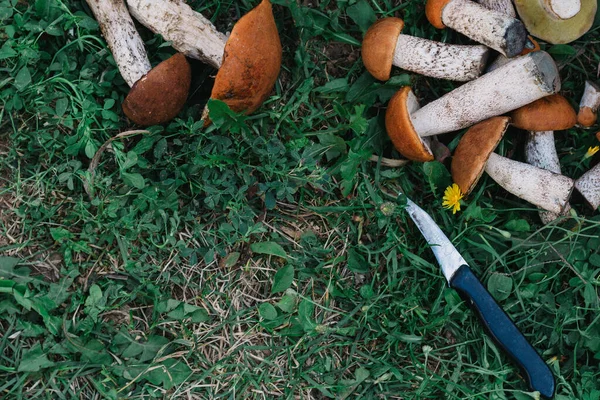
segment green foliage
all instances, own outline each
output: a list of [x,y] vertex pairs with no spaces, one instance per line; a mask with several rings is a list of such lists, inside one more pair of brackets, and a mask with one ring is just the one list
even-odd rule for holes
[[[489,289],[551,366],[558,379],[558,399],[594,399],[599,394],[600,324],[599,318],[600,219],[574,196],[574,218],[543,227],[534,208],[510,195],[485,176],[456,216],[441,207],[442,192],[451,182],[447,160],[392,168],[372,161],[373,156],[398,157],[385,133],[385,105],[400,86],[411,84],[423,105],[457,86],[393,69],[391,80],[380,83],[364,70],[359,57],[362,35],[377,18],[396,15],[406,20],[406,34],[454,43],[468,41],[450,30],[436,31],[426,22],[422,2],[325,1],[308,3],[279,0],[272,2],[284,49],[283,70],[272,95],[253,116],[238,115],[221,102],[207,99],[214,70],[196,64],[189,105],[170,123],[139,132],[124,117],[120,106],[128,91],[86,2],[43,0],[30,1],[0,0],[0,387],[2,398],[47,397],[67,398],[286,397],[369,398],[382,397],[473,399],[533,398],[515,369],[483,332],[474,315],[447,286],[430,251],[398,201],[386,197],[380,189],[401,188],[439,222]],[[575,104],[586,79],[593,79],[597,61],[598,27],[571,45],[543,45],[560,63],[564,92]],[[556,137],[564,173],[577,178],[598,159],[581,160],[588,147],[596,144],[593,132],[575,128]],[[257,2],[199,2],[187,2],[225,32]],[[139,27],[153,65],[174,54],[168,42]],[[499,151],[520,159],[521,138],[509,133]],[[450,134],[439,139],[453,151],[460,136]],[[206,103],[213,124],[206,128],[199,117]]]

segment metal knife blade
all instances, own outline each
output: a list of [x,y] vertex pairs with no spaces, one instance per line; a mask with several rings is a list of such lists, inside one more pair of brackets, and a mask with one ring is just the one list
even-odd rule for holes
[[460,253],[456,249],[451,242],[439,227],[433,220],[430,215],[423,210],[411,200],[407,198],[407,203],[406,210],[430,246],[441,268],[444,275],[449,283],[456,272],[462,265],[468,265]]

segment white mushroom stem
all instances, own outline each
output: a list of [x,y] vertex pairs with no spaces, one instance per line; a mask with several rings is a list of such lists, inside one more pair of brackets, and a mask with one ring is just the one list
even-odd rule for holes
[[575,186],[594,210],[600,206],[600,164],[597,164],[596,166],[587,172],[583,175],[575,182]]
[[492,153],[489,158],[487,163],[485,169],[489,176],[507,191],[528,202],[546,210],[556,213],[560,213],[564,210],[574,186],[574,181],[570,178],[535,166],[520,162]]
[[565,20],[573,17],[578,14],[581,9],[581,0],[540,0],[543,4],[544,8],[552,15],[557,18]]
[[165,40],[171,41],[174,48],[189,57],[198,59],[217,68],[221,66],[224,49],[227,39],[226,35],[219,32],[210,21],[194,10],[182,0],[126,0],[130,11],[134,18],[153,32],[161,34]]
[[513,18],[516,18],[516,12],[512,0],[478,0],[478,3],[487,8],[493,10],[498,11],[504,14]]
[[578,122],[582,125],[587,127],[593,125],[586,123],[582,123],[585,118],[582,118],[584,114],[589,113],[595,115],[600,107],[600,86],[588,80],[585,83],[584,92],[579,105]]
[[527,39],[527,32],[522,22],[517,19],[504,14],[498,11],[489,9],[479,4],[469,0],[452,0],[442,9],[442,22],[447,26],[463,34],[468,37],[493,49],[508,57],[513,57],[521,53]]
[[[554,135],[554,131],[542,131],[538,132],[530,131],[525,146],[525,156],[526,162],[532,165],[549,171],[557,174],[561,174],[561,169],[559,159],[556,150]],[[540,218],[544,224],[548,224],[558,218],[561,214],[554,213],[549,211],[540,211]],[[570,206],[567,202],[562,214],[566,214],[570,210]]]
[[123,78],[130,87],[151,70],[151,65],[144,47],[144,43],[137,31],[125,4],[122,0],[86,0],[96,19],[100,27],[102,34],[106,41],[113,55],[115,61]]
[[437,78],[458,81],[469,81],[479,77],[482,73],[489,54],[489,49],[482,45],[456,45],[437,42],[408,35],[400,34],[396,44],[393,60],[393,65],[406,70]]
[[560,90],[560,80],[556,64],[546,52],[538,51],[516,59],[497,69],[463,85],[411,114],[411,119],[414,129],[422,136],[429,136],[453,131],[467,127],[491,117],[500,115],[518,108],[541,98],[555,93]]

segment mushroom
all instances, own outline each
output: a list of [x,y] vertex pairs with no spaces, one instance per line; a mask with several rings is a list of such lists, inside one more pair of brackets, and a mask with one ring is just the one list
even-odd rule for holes
[[488,118],[508,112],[543,97],[557,92],[560,88],[560,80],[555,63],[547,53],[538,51],[519,58],[497,69],[463,85],[419,109],[409,87],[402,88],[390,100],[386,113],[386,129],[396,149],[407,158],[417,161],[427,161],[432,159],[431,151],[423,143],[421,138],[465,128]]
[[451,171],[453,180],[465,195],[469,194],[473,189],[484,171],[496,182],[506,190],[518,197],[546,210],[556,213],[560,213],[564,210],[574,186],[574,181],[567,177],[529,164],[516,161],[494,153],[495,149],[502,138],[510,122],[510,117],[493,117],[470,128],[461,139],[455,151],[451,166]]
[[426,4],[426,15],[431,24],[440,30],[446,26],[463,34],[468,37],[493,49],[508,57],[513,57],[522,52],[527,40],[527,32],[522,22],[499,11],[489,9],[479,4],[469,0],[428,0]]
[[588,80],[585,83],[584,92],[579,105],[579,111],[577,117],[577,121],[581,127],[590,127],[595,124],[597,117],[597,111],[600,106],[600,86]]
[[587,32],[592,26],[596,12],[597,6],[597,0],[514,0],[515,6],[520,17],[527,29],[531,35],[550,43],[555,44],[562,44],[572,42]]
[[113,55],[122,76],[131,89],[122,106],[124,112],[134,123],[146,126],[164,123],[176,116],[183,106],[187,98],[191,80],[191,72],[189,64],[182,54],[175,55],[152,68],[144,48],[144,44],[136,29],[123,0],[86,0],[98,22],[103,35]]
[[595,210],[600,206],[600,164],[597,165],[584,174],[580,178],[576,180],[575,184],[575,188],[580,192],[591,207]]
[[[528,36],[528,41],[526,45],[523,50],[517,57],[525,55],[540,50],[540,46],[538,42],[530,36]],[[501,54],[499,54],[493,62],[488,65],[486,72],[490,72],[507,63],[515,58],[509,58]]]
[[368,71],[378,80],[389,80],[392,65],[427,76],[456,81],[468,81],[476,78],[481,75],[489,54],[489,49],[482,45],[455,45],[437,42],[412,36],[401,34],[405,23],[399,18],[390,17],[378,20],[366,32],[361,49],[363,62]]
[[[211,23],[200,14],[194,11],[182,0],[127,0],[132,15],[145,26],[172,42],[173,47],[190,56],[207,62],[214,67],[219,68],[210,98],[223,100],[232,110],[249,114],[258,108],[270,93],[277,79],[281,66],[282,50],[279,36],[269,0],[264,0],[239,20],[234,26],[228,39],[218,32]],[[202,116],[207,122],[207,115]]]
[[[567,100],[559,94],[555,94],[543,98],[516,110],[511,113],[512,123],[517,128],[529,131],[525,147],[525,160],[531,165],[548,170],[557,174],[561,174],[561,168],[555,145],[554,136],[554,130],[565,130],[573,127],[576,122],[576,113]],[[561,215],[547,211],[540,211],[540,218],[544,224],[548,224]],[[567,214],[570,208],[568,202],[562,214]]]
[[498,11],[504,14],[513,18],[516,18],[516,12],[513,5],[512,0],[478,0],[478,3],[485,7],[489,9]]
[[217,30],[213,24],[200,13],[196,12],[182,0],[127,0],[129,10],[134,18],[153,32],[161,34],[164,39],[170,41],[173,47],[187,56],[199,60],[216,68],[221,66],[225,44],[227,40],[227,36]]

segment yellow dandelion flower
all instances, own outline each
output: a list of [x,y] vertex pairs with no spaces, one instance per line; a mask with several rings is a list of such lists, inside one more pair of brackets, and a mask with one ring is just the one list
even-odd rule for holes
[[584,159],[587,159],[591,157],[595,154],[600,150],[600,146],[596,146],[592,147],[589,147],[585,155],[584,154]]
[[446,188],[444,193],[442,205],[443,207],[448,209],[452,209],[453,214],[460,210],[460,200],[462,199],[463,195],[458,185],[454,183],[453,185]]

